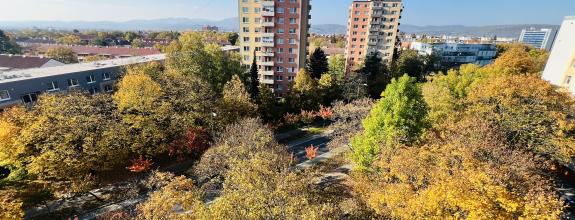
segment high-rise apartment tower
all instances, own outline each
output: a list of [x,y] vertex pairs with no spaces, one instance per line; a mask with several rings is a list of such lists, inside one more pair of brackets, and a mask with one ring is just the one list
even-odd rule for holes
[[289,82],[294,80],[299,69],[305,67],[308,42],[307,43],[311,7],[310,0],[239,0],[240,37],[239,40],[241,48],[242,63],[246,65],[251,65],[255,56],[259,70],[260,78],[260,82],[273,88],[275,93],[279,96],[288,92],[288,88]]
[[347,34],[346,57],[346,72],[359,68],[364,61],[367,55],[371,53],[378,53],[384,62],[392,62],[394,51],[398,42],[398,28],[400,24],[401,14],[403,10],[402,0],[365,0],[363,1],[354,1],[349,9],[349,16]]

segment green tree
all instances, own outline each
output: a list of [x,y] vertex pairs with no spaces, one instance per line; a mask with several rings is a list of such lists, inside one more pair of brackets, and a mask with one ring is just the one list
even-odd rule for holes
[[426,74],[425,69],[426,71],[425,57],[418,54],[418,52],[414,50],[404,50],[400,52],[399,57],[397,61],[397,66],[395,70],[395,75],[399,76],[400,75],[407,74],[412,77],[416,78],[419,82],[425,80]]
[[166,49],[167,56],[166,63],[166,68],[168,72],[173,74],[192,75],[198,77],[210,85],[215,92],[219,94],[221,93],[224,85],[235,75],[246,73],[240,63],[241,59],[240,55],[237,53],[228,54],[223,52],[219,46],[215,44],[204,44],[204,37],[199,33],[191,32],[181,35],[179,40],[171,43]]
[[346,61],[345,56],[338,54],[337,55],[331,56],[328,61],[329,63],[329,73],[333,75],[337,81],[344,79],[345,75],[345,69]]
[[56,47],[52,48],[49,48],[46,52],[46,57],[49,58],[53,59],[66,64],[77,63],[78,63],[78,59],[77,56],[73,50],[69,48],[65,47]]
[[239,34],[235,32],[228,34],[228,42],[232,45],[236,45],[237,41],[239,37]]
[[426,118],[427,114],[427,106],[423,99],[420,86],[416,82],[414,78],[405,75],[398,79],[393,79],[382,95],[382,99],[376,103],[370,114],[363,122],[363,127],[365,130],[362,134],[353,138],[352,143],[353,152],[351,159],[358,165],[360,169],[368,169],[381,152],[381,146],[387,147],[386,152],[391,151],[397,143],[410,144],[417,140],[423,131],[427,126]]
[[323,74],[329,72],[329,67],[327,58],[324,51],[320,48],[316,48],[312,54],[310,55],[308,60],[306,64],[306,71],[310,74],[313,79],[319,80]]
[[4,31],[0,30],[0,54],[4,53],[11,54],[17,54],[21,53],[21,49],[10,37],[6,35]]
[[258,97],[258,111],[260,116],[264,121],[268,122],[272,121],[281,117],[281,112],[278,107],[277,102],[272,90],[268,86],[261,84],[259,88],[260,94]]
[[372,53],[367,56],[364,64],[362,68],[360,69],[360,73],[366,77],[367,85],[368,92],[371,98],[376,99],[380,98],[381,94],[389,83],[391,79],[389,72],[386,65],[382,61],[378,54],[379,53]]

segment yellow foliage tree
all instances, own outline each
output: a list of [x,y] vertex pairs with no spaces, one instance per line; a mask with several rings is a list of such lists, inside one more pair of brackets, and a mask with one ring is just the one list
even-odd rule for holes
[[136,71],[130,70],[122,79],[118,84],[118,91],[113,95],[114,99],[117,104],[120,111],[126,111],[149,112],[154,110],[156,106],[156,102],[162,95],[162,90],[160,86],[157,82],[153,81],[151,77],[141,71]]
[[256,114],[257,106],[251,102],[250,94],[247,91],[244,85],[238,75],[234,75],[230,81],[224,86],[223,95],[221,102],[221,107],[220,111],[223,111],[219,115],[224,124],[228,124],[233,123],[243,118]]

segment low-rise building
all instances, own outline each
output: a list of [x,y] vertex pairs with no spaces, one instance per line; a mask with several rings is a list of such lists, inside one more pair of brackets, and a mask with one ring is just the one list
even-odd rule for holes
[[40,94],[44,93],[61,92],[78,89],[87,91],[93,94],[101,92],[109,92],[113,90],[115,82],[126,66],[157,61],[162,63],[165,59],[165,54],[159,54],[155,55],[116,59],[86,63],[57,66],[4,72],[0,73],[0,109],[23,103],[28,104],[35,102]]
[[418,42],[412,42],[410,49],[416,50],[423,55],[429,55],[434,54],[440,57],[444,66],[449,67],[457,67],[463,64],[469,64],[471,63],[483,66],[487,65],[493,62],[496,56],[497,50],[495,44],[471,44],[449,43],[436,43],[430,44]]
[[213,31],[218,32],[219,30],[220,29],[216,26],[204,25],[206,26],[202,26],[202,31]]
[[575,16],[571,16],[565,18],[559,31],[543,74],[542,78],[550,82],[551,84],[562,87],[566,89],[575,95],[575,20]]
[[18,70],[34,68],[38,68],[58,66],[64,65],[64,64],[55,60],[47,58],[41,57],[28,56],[6,55],[0,55],[0,72],[10,71],[14,70]]

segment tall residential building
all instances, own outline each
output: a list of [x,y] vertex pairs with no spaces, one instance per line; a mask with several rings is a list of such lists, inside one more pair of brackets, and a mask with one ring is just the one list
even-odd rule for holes
[[308,42],[307,40],[308,36],[310,15],[310,0],[239,0],[240,34],[240,41],[242,61],[244,65],[251,65],[255,56],[259,70],[260,78],[260,82],[273,88],[275,93],[279,96],[288,92],[288,88],[289,82],[294,80],[299,69],[305,67]]
[[365,59],[366,55],[378,52],[384,62],[391,62],[393,58],[393,54],[396,47],[398,35],[398,28],[400,24],[401,14],[403,10],[402,0],[365,0],[361,1],[354,1],[349,9],[349,14],[346,53],[346,70],[349,71],[359,67]]
[[534,48],[543,49],[549,51],[550,51],[553,45],[557,32],[556,30],[550,29],[544,29],[536,30],[533,28],[529,29],[523,29],[521,34],[520,37],[519,41],[525,44],[533,46]]
[[565,18],[559,31],[542,77],[554,85],[563,87],[570,91],[575,95],[575,37],[575,16],[571,16]]

